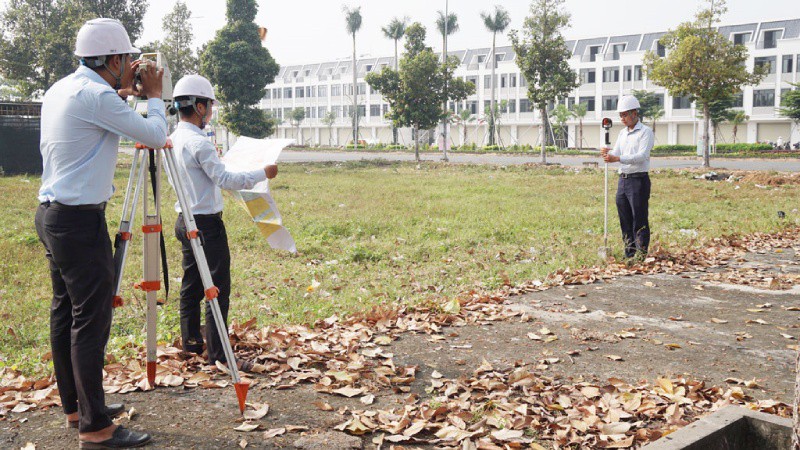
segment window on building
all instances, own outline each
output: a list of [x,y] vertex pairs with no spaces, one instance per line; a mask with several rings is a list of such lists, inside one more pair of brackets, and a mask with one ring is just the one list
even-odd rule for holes
[[627,82],[632,81],[632,77],[633,73],[632,66],[624,66],[623,69],[623,81]]
[[772,89],[763,89],[759,90],[753,90],[753,107],[774,107],[775,103],[775,91]]
[[624,44],[614,44],[612,45],[611,54],[611,59],[615,60],[619,60],[620,58],[620,54],[625,51],[626,45],[626,44],[622,43]]
[[657,105],[662,108],[664,107],[665,99],[665,98],[664,94],[655,94],[655,97],[657,101]]
[[796,61],[796,70],[794,70],[798,73],[800,73],[800,54],[798,54],[795,59]]
[[491,107],[490,106],[490,101],[488,100],[484,100],[484,111],[486,112],[490,111]]
[[273,91],[273,98],[278,99],[282,98],[281,97],[281,92],[282,92],[280,88],[274,88]]
[[520,87],[527,87],[527,83],[528,85],[526,78],[521,73],[519,83],[520,81]]
[[[792,90],[789,88],[782,88],[780,92],[780,98],[782,99],[785,95],[786,94]],[[779,98],[779,104],[781,100]]]
[[389,104],[383,104],[382,107],[382,114],[384,118],[389,112],[390,108]]
[[511,113],[516,113],[517,109],[517,101],[516,99],[512,99],[508,101],[508,112]]
[[659,57],[665,57],[666,53],[666,47],[662,44],[660,42],[656,42],[656,52]]
[[603,69],[603,82],[619,82],[619,67],[608,67]]
[[477,60],[478,64],[483,63],[485,62],[487,55],[477,55]]
[[737,33],[733,34],[733,43],[736,45],[743,45],[749,42],[750,40],[751,33]]
[[691,109],[691,103],[690,98],[686,96],[672,97],[672,108],[676,110],[687,109]]
[[358,91],[358,95],[365,95],[367,91],[367,87],[366,83],[358,83],[357,86]]
[[519,100],[519,112],[522,113],[528,113],[533,111],[531,105],[530,100],[526,98]]
[[366,115],[366,105],[358,105],[358,111],[359,117],[365,117]]
[[476,90],[478,89],[478,84],[477,77],[475,76],[468,76],[466,79],[467,82],[473,84]]
[[304,97],[304,93],[305,91],[303,87],[296,87],[295,90],[295,98],[302,98]]
[[588,55],[589,56],[588,60],[592,62],[597,60],[597,56],[600,52],[602,46],[590,46]]
[[767,66],[767,74],[774,74],[776,70],[776,56],[770,57],[755,57],[754,62],[755,67]]
[[507,75],[505,74],[501,74],[500,81],[500,87],[502,88],[506,88],[507,86]]
[[771,30],[769,31],[763,31],[763,48],[767,49],[770,48],[777,48],[777,40],[781,37],[782,30]]
[[286,87],[288,88],[284,88],[284,93],[283,97],[287,99],[293,98],[292,97],[292,88],[290,87]]
[[308,107],[306,107],[305,110],[305,118],[309,119],[310,118],[314,118],[312,108]]
[[320,97],[327,97],[327,86],[323,85],[319,85],[317,89],[317,96]]
[[265,92],[264,100],[269,100],[271,97],[271,90],[269,89],[268,88]]
[[739,92],[733,96],[732,103],[732,107],[736,107],[743,108],[744,104],[743,103],[744,92]]
[[306,87],[306,92],[305,96],[308,97],[314,97],[315,90],[313,86],[310,86]]
[[310,70],[305,70],[305,72],[304,72],[306,77],[308,77],[310,74]]
[[491,87],[491,75],[485,75],[484,78],[484,84],[483,82],[484,89],[490,89]]
[[608,111],[612,111],[616,110],[618,101],[618,96],[615,95],[611,96],[602,96],[602,104],[603,110]]
[[373,65],[368,65],[370,64],[366,65],[366,72],[371,72],[373,67]]
[[477,101],[468,101],[467,103],[467,107],[473,115],[477,115],[478,113]]
[[596,82],[596,76],[595,69],[581,69],[579,75],[580,80],[581,84],[592,84]]
[[286,107],[284,109],[283,107],[283,112],[282,117],[287,119],[290,117],[290,113],[292,108]]
[[317,114],[319,118],[323,118],[326,116],[327,112],[327,107],[325,106],[319,106],[317,109]]
[[515,74],[510,74],[509,77],[509,86],[513,88],[517,86],[517,75]]
[[292,73],[292,77],[294,78],[298,78],[297,77],[299,73],[298,71],[293,71]]
[[341,96],[341,85],[336,84],[331,86],[331,96],[335,96],[336,97]]
[[370,116],[373,117],[379,117],[381,116],[380,105],[370,105]]
[[642,66],[640,65],[636,65],[633,69],[633,77],[634,81],[642,81],[643,79],[643,73]]
[[791,55],[784,55],[782,58],[782,73],[792,73],[794,64],[793,63],[793,56]]
[[584,104],[586,105],[587,111],[591,112],[596,110],[595,109],[595,97],[594,97],[588,96],[590,97],[580,97],[579,99],[579,103]]

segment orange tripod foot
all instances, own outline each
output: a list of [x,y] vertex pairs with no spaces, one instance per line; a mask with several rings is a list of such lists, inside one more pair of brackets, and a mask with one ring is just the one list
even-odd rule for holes
[[236,393],[240,410],[243,415],[245,409],[245,405],[249,387],[249,383],[240,382],[238,383],[234,383],[234,386]]

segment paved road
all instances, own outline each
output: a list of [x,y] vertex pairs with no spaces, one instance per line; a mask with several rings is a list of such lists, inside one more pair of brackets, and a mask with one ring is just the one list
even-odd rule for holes
[[[414,155],[409,153],[338,152],[292,151],[286,150],[281,153],[279,161],[284,163],[301,162],[337,162],[367,160],[414,161]],[[759,170],[793,172],[800,171],[800,160],[738,159],[726,159],[712,158],[711,163],[712,168],[734,170]],[[519,155],[496,155],[452,154],[449,159],[454,163],[468,163],[509,165],[540,162],[540,157],[536,155],[527,156]],[[697,158],[667,158],[660,157],[651,159],[651,168],[701,168],[701,160]],[[598,162],[599,158],[588,156],[553,156],[548,158],[548,162],[557,163],[568,166],[582,166],[584,162]],[[439,161],[441,157],[437,154],[428,153],[420,156],[424,161]]]

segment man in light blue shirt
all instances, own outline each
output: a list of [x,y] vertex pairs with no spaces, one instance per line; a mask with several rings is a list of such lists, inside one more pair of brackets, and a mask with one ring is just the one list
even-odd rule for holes
[[[110,416],[123,411],[124,405],[105,405],[103,386],[103,368],[111,324],[114,272],[111,245],[105,218],[105,205],[113,193],[112,183],[121,135],[153,147],[162,147],[166,144],[167,128],[164,103],[161,99],[163,70],[141,67],[141,93],[134,86],[134,74],[139,64],[131,61],[131,55],[141,52],[132,46],[126,31],[120,22],[110,19],[93,19],[84,24],[77,36],[75,53],[82,65],[73,73],[55,83],[43,96],[40,147],[43,159],[43,173],[35,222],[38,235],[45,248],[49,263],[53,294],[50,315],[52,358],[60,396],[68,426],[79,429],[79,448],[124,448],[141,446],[151,439],[149,434],[129,430],[112,422]],[[148,115],[146,119],[129,107],[123,98],[134,94],[148,97]]]
[[[227,330],[227,320],[231,287],[230,270],[230,253],[225,226],[222,218],[223,202],[221,189],[239,190],[252,188],[255,184],[277,175],[277,166],[271,165],[247,172],[229,172],[219,158],[215,147],[202,131],[211,116],[215,96],[211,82],[199,75],[188,75],[179,80],[174,89],[175,105],[179,108],[180,122],[171,137],[177,166],[173,175],[181,177],[197,227],[202,235],[202,248],[206,258],[214,285],[220,290],[217,299]],[[220,340],[229,336],[219,337],[209,302],[202,302],[205,297],[204,288],[185,225],[180,204],[176,203],[175,208],[179,215],[175,225],[176,236],[182,245],[184,275],[182,279],[180,298],[180,315],[182,346],[185,351],[202,354],[204,338],[200,327],[201,303],[205,303],[205,340],[208,363],[212,365],[218,362],[227,363]],[[253,366],[252,362],[237,358],[238,369],[249,372]]]
[[641,106],[635,97],[628,95],[621,98],[618,103],[618,112],[625,127],[620,133],[613,149],[606,148],[600,149],[604,160],[609,163],[620,162],[618,189],[616,196],[616,201],[625,248],[625,258],[647,255],[650,238],[649,215],[649,201],[651,186],[649,175],[650,153],[654,144],[654,134],[650,128],[641,123],[638,111]]

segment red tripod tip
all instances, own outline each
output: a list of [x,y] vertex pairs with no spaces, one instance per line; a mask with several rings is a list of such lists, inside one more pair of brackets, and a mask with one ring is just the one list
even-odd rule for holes
[[243,415],[245,408],[245,404],[249,387],[249,383],[240,382],[238,383],[234,383],[234,386],[236,393],[239,405],[240,411]]
[[155,383],[156,369],[157,363],[153,361],[153,362],[148,361],[146,364],[146,368],[148,381],[151,387],[155,388]]

